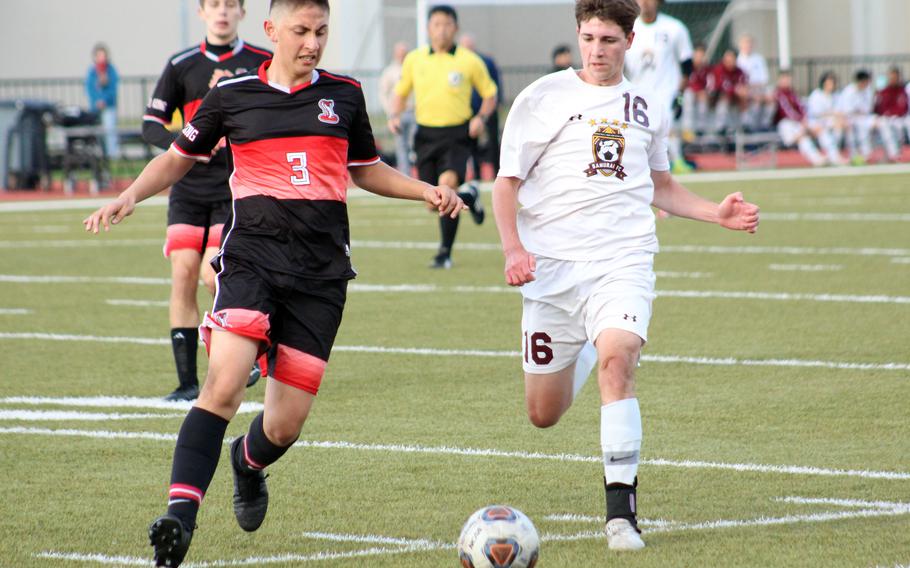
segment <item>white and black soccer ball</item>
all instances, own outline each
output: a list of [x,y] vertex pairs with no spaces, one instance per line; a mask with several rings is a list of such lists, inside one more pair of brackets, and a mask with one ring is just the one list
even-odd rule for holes
[[460,561],[463,568],[532,568],[536,565],[539,555],[539,537],[536,529],[530,519],[522,512],[512,507],[495,505],[480,509],[471,515],[462,529],[457,546]]
[[616,140],[610,139],[603,139],[598,141],[597,140],[596,149],[598,158],[602,161],[607,162],[613,162],[619,159],[620,145]]

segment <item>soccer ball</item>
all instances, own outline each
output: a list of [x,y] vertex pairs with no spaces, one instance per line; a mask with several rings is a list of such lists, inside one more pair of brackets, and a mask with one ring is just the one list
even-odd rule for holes
[[506,506],[495,505],[482,508],[471,515],[462,529],[457,547],[462,568],[533,568],[537,562],[539,554],[539,537],[536,529],[528,517],[519,510]]

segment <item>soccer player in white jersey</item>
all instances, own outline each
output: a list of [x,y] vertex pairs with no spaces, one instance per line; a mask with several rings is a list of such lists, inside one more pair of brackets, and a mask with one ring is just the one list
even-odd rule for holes
[[682,22],[658,11],[662,0],[637,0],[641,13],[634,25],[636,40],[626,55],[625,68],[627,77],[642,89],[653,91],[653,104],[662,104],[671,120],[670,126],[669,149],[671,163],[674,173],[684,173],[692,170],[683,157],[680,138],[673,125],[673,105],[678,95],[685,87],[685,81],[692,70],[693,47],[688,30]]
[[636,521],[636,486],[642,431],[634,374],[647,333],[654,290],[653,256],[658,249],[652,204],[677,216],[720,224],[729,229],[755,232],[759,222],[758,207],[744,201],[740,192],[729,195],[718,205],[688,191],[671,177],[666,146],[670,120],[668,107],[622,77],[624,56],[637,39],[632,29],[639,10],[634,0],[577,0],[575,8],[582,70],[569,69],[542,77],[524,90],[512,105],[503,134],[501,167],[493,191],[494,210],[505,257],[505,276],[509,285],[520,286],[523,297],[522,340],[527,413],[533,425],[544,429],[558,423],[597,361],[601,406],[601,439],[607,507],[606,535],[611,550],[634,550],[644,547]]
[[838,98],[837,104],[840,111],[846,116],[847,122],[846,142],[853,164],[863,165],[868,161],[872,151],[872,131],[877,130],[882,141],[888,161],[897,161],[899,152],[890,123],[882,117],[873,114],[875,94],[872,84],[870,72],[863,70],[858,70],[855,75],[853,82],[843,88]]
[[818,88],[812,91],[806,103],[808,123],[809,127],[830,138],[833,142],[830,146],[835,151],[829,153],[829,161],[834,165],[844,165],[848,163],[840,154],[838,148],[843,137],[847,126],[847,119],[838,109],[837,95],[836,91],[837,85],[837,77],[833,72],[827,71],[820,76]]

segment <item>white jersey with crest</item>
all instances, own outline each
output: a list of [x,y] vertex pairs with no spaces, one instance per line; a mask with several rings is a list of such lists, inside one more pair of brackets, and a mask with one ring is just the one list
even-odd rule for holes
[[692,58],[693,48],[688,30],[680,20],[659,12],[653,23],[645,23],[640,16],[636,19],[633,29],[635,34],[632,45],[625,55],[625,68],[626,76],[639,87],[651,90],[663,98],[664,103],[669,107],[680,89],[682,78],[681,63]]
[[651,204],[654,192],[651,171],[669,171],[667,140],[669,128],[668,109],[647,91],[638,88],[624,78],[620,85],[605,87],[585,83],[572,68],[542,77],[523,90],[516,99],[507,118],[502,139],[500,176],[523,179],[518,191],[519,209],[517,220],[519,236],[526,250],[536,255],[555,259],[581,261],[610,259],[632,252],[657,252],[658,246]]

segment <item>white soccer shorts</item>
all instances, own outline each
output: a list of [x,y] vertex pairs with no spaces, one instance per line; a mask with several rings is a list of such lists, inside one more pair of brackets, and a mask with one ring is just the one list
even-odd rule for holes
[[526,373],[544,374],[557,372],[574,363],[585,342],[594,342],[600,333],[607,329],[621,329],[634,333],[646,341],[654,296],[655,276],[653,270],[653,255],[649,253],[636,253],[616,259],[591,261],[568,261],[537,257],[536,280],[521,287],[523,298],[522,333],[523,368]]

